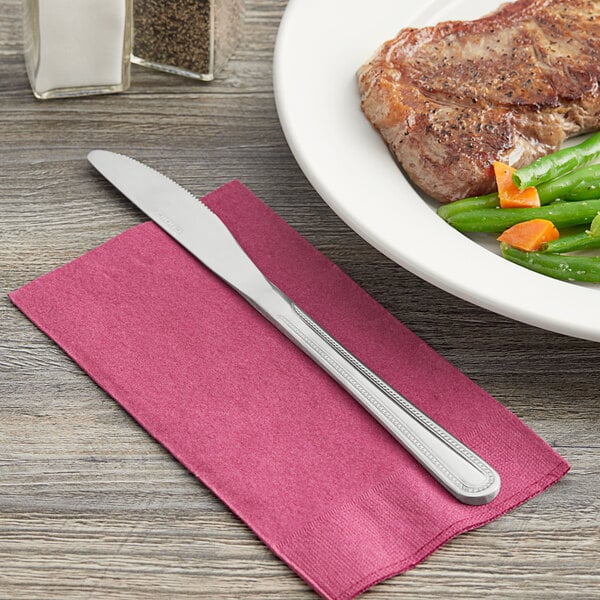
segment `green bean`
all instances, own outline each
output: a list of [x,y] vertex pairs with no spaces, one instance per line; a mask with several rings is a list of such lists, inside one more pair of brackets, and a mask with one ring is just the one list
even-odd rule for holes
[[588,163],[600,156],[600,132],[597,132],[580,144],[562,149],[546,156],[540,158],[528,165],[517,170],[513,176],[514,183],[522,190],[530,186],[538,186],[540,183],[554,179]]
[[579,250],[594,249],[600,248],[600,237],[590,235],[588,231],[562,236],[555,240],[550,241],[543,245],[542,252],[558,253],[571,252]]
[[537,187],[541,204],[543,205],[557,199],[574,200],[583,200],[587,199],[600,198],[600,164],[595,164],[583,168],[577,169],[553,180],[541,184]]
[[584,231],[565,235],[561,234],[560,238],[555,240],[549,241],[540,249],[545,252],[552,252],[557,253],[600,248],[600,213],[592,221],[588,229]]
[[523,208],[509,209],[491,208],[462,212],[450,217],[447,222],[461,232],[500,232],[517,223],[537,218],[551,220],[557,228],[579,225],[588,225],[600,211],[600,199],[570,202],[555,202],[549,205],[536,208]]
[[498,194],[496,192],[482,196],[469,197],[440,206],[437,211],[437,214],[447,221],[452,216],[461,212],[486,208],[494,208],[499,206]]
[[506,244],[501,244],[502,255],[509,260],[517,264],[545,275],[567,281],[579,281],[596,283],[600,282],[600,256],[582,256],[535,252],[525,252],[511,247]]
[[[537,187],[541,205],[546,205],[558,199],[577,200],[600,198],[600,164],[594,164],[574,171],[553,180],[541,184]],[[461,212],[486,208],[495,208],[499,206],[498,194],[494,192],[490,194],[462,199],[439,207],[437,211],[438,215],[447,220],[451,217]]]

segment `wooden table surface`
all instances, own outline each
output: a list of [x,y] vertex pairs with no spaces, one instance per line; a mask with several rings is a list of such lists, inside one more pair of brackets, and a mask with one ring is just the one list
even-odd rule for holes
[[216,81],[206,84],[134,67],[131,90],[121,95],[37,102],[30,93],[21,50],[20,2],[0,1],[0,479],[0,599],[109,598],[113,599],[186,598],[314,598],[312,590],[262,545],[253,534],[145,432],[9,302],[6,293],[97,246],[143,219],[141,214],[92,173],[84,157],[94,146],[125,152],[163,168],[199,196],[237,177],[404,323],[523,420],[571,463],[572,471],[554,487],[493,523],[451,541],[413,570],[380,584],[364,595],[369,598],[600,598],[600,344],[566,337],[518,323],[462,301],[426,283],[383,257],[343,224],[311,188],[289,150],[278,122],[272,90],[272,57],[277,30],[286,0],[248,0],[243,43]]

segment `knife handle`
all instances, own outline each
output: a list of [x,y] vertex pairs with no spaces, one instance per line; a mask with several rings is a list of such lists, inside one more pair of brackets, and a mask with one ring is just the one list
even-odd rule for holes
[[274,288],[287,302],[290,310],[282,313],[266,315],[280,330],[324,369],[391,433],[412,456],[444,487],[461,502],[472,505],[486,504],[495,498],[500,488],[500,478],[497,472],[487,463],[381,379],[331,336],[279,290]]

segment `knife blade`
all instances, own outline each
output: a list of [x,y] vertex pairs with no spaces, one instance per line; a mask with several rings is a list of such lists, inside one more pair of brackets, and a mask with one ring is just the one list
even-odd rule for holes
[[90,163],[126,197],[203,264],[243,296],[246,300],[330,375],[394,436],[399,443],[448,491],[462,503],[474,505],[486,504],[496,497],[500,488],[500,476],[490,465],[375,374],[272,283],[263,274],[245,252],[220,218],[192,194],[164,175],[144,164],[124,155],[102,150],[94,150],[87,155]]

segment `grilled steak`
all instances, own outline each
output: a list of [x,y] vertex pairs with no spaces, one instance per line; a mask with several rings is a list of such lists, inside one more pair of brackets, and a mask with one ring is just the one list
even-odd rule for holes
[[405,171],[415,184],[432,197],[442,202],[450,202],[464,197],[489,193],[495,189],[492,164],[496,159],[518,167],[557,149],[566,138],[600,127],[600,0],[518,0],[501,6],[495,13],[474,21],[448,21],[432,27],[402,29],[395,39],[385,42],[371,60],[358,71],[363,111],[372,124],[376,127]]

